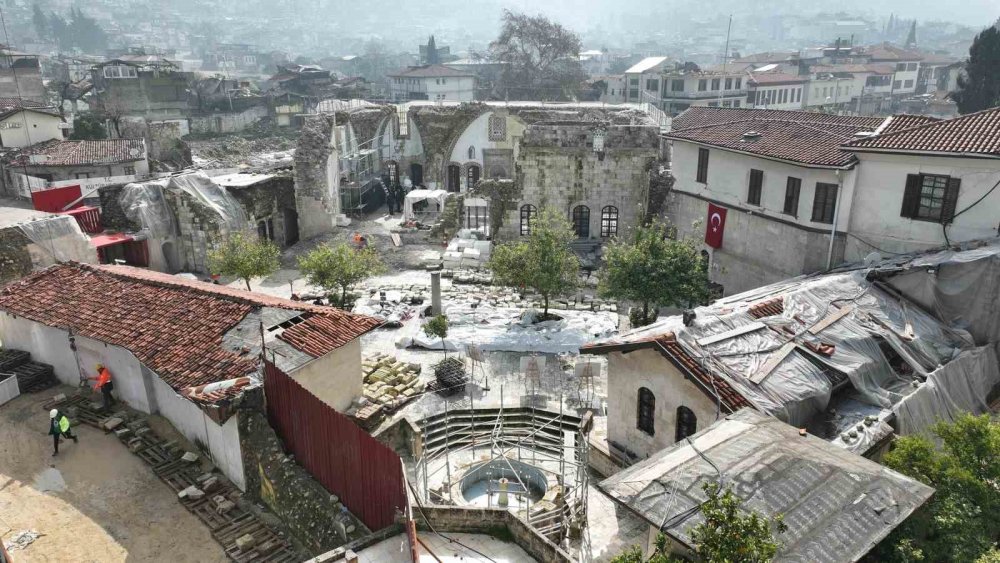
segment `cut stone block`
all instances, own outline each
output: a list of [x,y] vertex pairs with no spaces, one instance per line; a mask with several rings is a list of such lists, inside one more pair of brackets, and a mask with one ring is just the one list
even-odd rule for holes
[[241,551],[246,551],[253,548],[256,544],[256,538],[251,534],[246,534],[236,539],[235,543],[237,548]]

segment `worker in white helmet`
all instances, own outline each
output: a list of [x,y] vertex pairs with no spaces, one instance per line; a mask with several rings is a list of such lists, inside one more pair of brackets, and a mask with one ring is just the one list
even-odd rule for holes
[[54,451],[52,456],[58,456],[58,448],[61,436],[71,439],[78,444],[78,437],[72,434],[70,427],[70,422],[68,418],[57,409],[50,410],[50,425],[49,434],[53,436],[53,441]]

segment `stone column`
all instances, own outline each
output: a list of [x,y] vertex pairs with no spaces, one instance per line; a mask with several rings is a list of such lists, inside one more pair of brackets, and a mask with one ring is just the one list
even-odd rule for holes
[[431,272],[431,289],[432,313],[435,316],[442,314],[441,297],[441,272]]

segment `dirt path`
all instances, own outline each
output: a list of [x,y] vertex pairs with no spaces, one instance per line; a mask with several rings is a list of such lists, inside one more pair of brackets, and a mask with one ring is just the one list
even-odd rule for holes
[[227,560],[222,550],[199,520],[180,505],[169,488],[155,477],[151,469],[131,453],[114,437],[85,426],[74,428],[80,439],[78,445],[69,440],[61,444],[59,457],[51,457],[52,438],[47,436],[48,418],[40,403],[59,391],[52,391],[22,396],[0,407],[0,537],[6,540],[18,531],[32,529],[44,535],[22,551],[14,551],[11,555],[17,562],[108,562],[131,561],[223,562]]

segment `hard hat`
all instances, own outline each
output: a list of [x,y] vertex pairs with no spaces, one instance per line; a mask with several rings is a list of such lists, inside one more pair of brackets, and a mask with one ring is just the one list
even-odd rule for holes
[[104,368],[103,364],[99,363],[97,363],[96,366],[95,366],[98,371]]
[[56,409],[51,409],[49,415],[50,413],[50,419],[55,419],[58,413],[58,410]]

